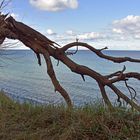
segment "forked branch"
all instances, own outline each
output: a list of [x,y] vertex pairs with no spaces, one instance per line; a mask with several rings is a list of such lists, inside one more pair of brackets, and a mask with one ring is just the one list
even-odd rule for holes
[[79,46],[84,47],[95,53],[96,55],[102,58],[112,61],[116,63],[120,63],[125,62],[127,61],[132,62],[140,63],[140,59],[135,59],[128,57],[114,57],[106,55],[103,53],[102,54],[102,50],[107,49],[107,47],[106,47],[102,49],[97,49],[90,45],[86,43],[80,42],[74,42],[69,44],[68,44],[62,47],[61,50],[64,52],[68,50],[70,48],[74,47],[75,46]]
[[47,68],[47,72],[50,77],[53,84],[55,88],[55,91],[58,91],[64,98],[66,102],[70,108],[72,106],[72,102],[67,92],[66,91],[60,84],[56,77],[50,57],[52,57],[65,64],[71,71],[80,75],[81,75],[83,80],[85,81],[85,80],[84,76],[88,76],[94,79],[98,84],[103,98],[105,103],[106,103],[109,108],[113,108],[111,101],[109,99],[105,89],[106,86],[112,89],[112,90],[118,97],[122,99],[134,108],[139,111],[140,111],[140,107],[137,103],[130,99],[117,88],[114,84],[115,83],[121,81],[125,81],[126,79],[133,78],[140,80],[140,73],[132,72],[124,73],[125,69],[125,66],[122,71],[118,71],[109,75],[105,76],[94,70],[89,68],[86,66],[77,64],[77,63],[72,60],[67,56],[66,51],[70,48],[76,46],[77,48],[77,49],[74,53],[76,54],[78,50],[78,45],[79,46],[85,47],[94,53],[98,56],[104,59],[109,60],[116,63],[120,63],[128,61],[129,62],[133,62],[140,63],[140,59],[135,59],[128,57],[115,57],[109,56],[103,53],[102,51],[108,48],[106,47],[102,49],[96,49],[92,46],[86,43],[78,42],[74,42],[66,45],[61,48],[57,48],[60,47],[53,41],[52,41],[45,36],[28,26],[23,23],[17,21],[13,18],[11,17],[5,18],[4,15],[0,15],[0,27],[0,44],[2,44],[5,38],[14,39],[16,39],[20,41],[26,46],[33,50],[36,54],[38,59],[38,63],[41,65],[40,53],[41,54],[43,55],[46,62]]

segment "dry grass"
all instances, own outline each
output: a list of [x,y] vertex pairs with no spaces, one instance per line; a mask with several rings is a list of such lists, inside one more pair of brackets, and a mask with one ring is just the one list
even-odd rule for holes
[[128,111],[119,108],[114,112],[110,112],[103,107],[103,106],[98,104],[86,105],[80,108],[75,108],[71,110],[66,109],[63,105],[59,106],[54,106],[50,105],[46,106],[34,106],[30,104],[23,104],[15,103],[1,92],[0,95],[0,140],[125,140],[123,139],[132,140],[136,140],[140,139],[140,114],[136,112]]

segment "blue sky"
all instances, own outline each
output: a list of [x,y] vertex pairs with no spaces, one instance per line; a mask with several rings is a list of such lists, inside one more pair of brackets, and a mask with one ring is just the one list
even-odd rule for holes
[[56,41],[62,45],[76,40],[74,39],[78,37],[80,41],[83,41],[93,45],[98,48],[102,47],[107,46],[111,49],[136,50],[140,50],[140,0],[12,0],[12,2],[6,10],[10,12],[17,20],[24,22],[29,25],[38,30],[47,36],[47,37]]

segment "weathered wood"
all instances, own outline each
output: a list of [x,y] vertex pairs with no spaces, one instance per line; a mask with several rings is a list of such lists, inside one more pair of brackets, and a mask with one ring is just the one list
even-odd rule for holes
[[[115,83],[121,81],[125,81],[126,79],[133,78],[140,80],[140,73],[133,72],[125,73],[125,69],[121,70],[123,71],[118,71],[106,76],[103,75],[98,72],[83,65],[80,65],[75,62],[68,57],[67,55],[76,54],[78,50],[78,46],[86,47],[98,56],[104,59],[106,59],[112,61],[116,63],[120,63],[128,61],[129,62],[133,62],[140,63],[140,59],[135,59],[127,57],[114,57],[106,55],[102,52],[105,49],[107,49],[107,47],[104,48],[99,50],[86,43],[78,42],[74,42],[66,45],[60,48],[59,48],[58,44],[53,41],[52,41],[42,34],[21,22],[16,21],[13,17],[11,17],[5,18],[7,17],[1,14],[0,17],[0,29],[0,44],[2,44],[5,38],[13,39],[17,39],[23,43],[23,44],[31,49],[36,53],[38,60],[39,65],[41,65],[40,53],[41,54],[43,55],[46,62],[47,68],[47,72],[49,76],[51,79],[53,86],[54,84],[55,91],[57,91],[62,95],[66,102],[70,108],[72,106],[72,102],[67,92],[60,84],[56,77],[51,60],[51,56],[65,64],[72,72],[76,73],[81,75],[83,80],[85,81],[85,80],[84,76],[88,76],[92,78],[97,81],[98,84],[103,98],[106,104],[111,108],[113,107],[107,95],[105,90],[105,86],[106,86],[112,89],[115,94],[120,98],[121,98],[137,110],[140,111],[140,106],[133,101],[131,100],[119,90],[118,89],[113,83]],[[77,50],[73,53],[67,53],[66,51],[73,46],[77,46]]]

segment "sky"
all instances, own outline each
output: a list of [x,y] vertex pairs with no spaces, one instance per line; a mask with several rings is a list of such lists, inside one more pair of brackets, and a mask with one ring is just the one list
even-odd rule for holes
[[90,44],[97,48],[102,48],[106,46],[110,49],[117,50],[140,50],[140,0],[13,0],[5,10],[5,12],[10,12],[13,17],[17,20],[23,22],[44,34],[49,38],[55,41],[61,45],[64,45],[68,43],[73,42],[78,38],[80,42],[85,42]]

